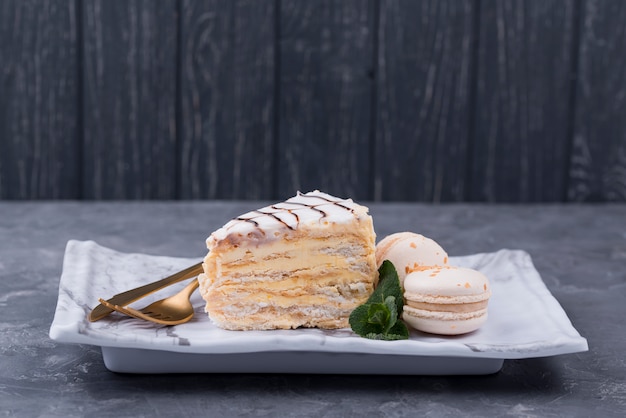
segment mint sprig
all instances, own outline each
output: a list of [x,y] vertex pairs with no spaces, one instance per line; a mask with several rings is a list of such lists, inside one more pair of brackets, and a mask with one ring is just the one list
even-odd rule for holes
[[398,320],[401,316],[403,308],[403,295],[396,269],[390,261],[384,260],[379,269],[379,284],[365,304],[358,306],[350,315],[349,322],[353,331],[362,337],[377,340],[395,340],[408,339],[408,330],[405,324]]

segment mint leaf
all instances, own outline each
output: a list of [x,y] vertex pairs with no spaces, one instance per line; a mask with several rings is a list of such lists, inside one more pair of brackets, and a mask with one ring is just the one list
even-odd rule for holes
[[364,304],[357,307],[351,314],[349,320],[352,330],[360,336],[364,336],[368,334],[377,334],[381,331],[380,327],[375,324],[370,323],[368,313],[369,309],[369,305]]
[[[398,334],[389,333],[383,334],[377,334],[371,333],[364,335],[362,335],[362,337],[370,339],[379,340],[391,341],[398,340],[403,340],[408,339],[408,330],[407,328],[406,333]],[[403,323],[399,323],[397,324],[402,325],[406,328]]]
[[363,337],[371,339],[380,340],[387,340],[387,341],[408,339],[409,335],[408,329],[404,323],[398,320],[390,329],[383,333],[370,332],[363,335],[359,334]]
[[391,340],[408,339],[408,330],[405,324],[397,319],[401,316],[403,305],[403,295],[396,269],[391,262],[385,260],[379,268],[379,284],[365,304],[359,306],[350,315],[349,322],[353,331],[362,337],[379,340]]
[[399,316],[401,315],[403,308],[403,294],[397,272],[393,264],[389,261],[385,259],[378,270],[379,274],[379,283],[378,285],[366,303],[375,302],[384,303],[387,296],[395,296],[396,308]]
[[388,323],[391,316],[388,306],[386,304],[376,303],[369,305],[368,311],[368,323],[372,324],[376,324],[380,326],[381,331],[388,329]]
[[405,324],[401,321],[397,321],[394,326],[392,326],[388,333],[389,336],[393,336],[395,338],[389,338],[392,339],[408,339],[409,335],[409,333],[408,329]]
[[383,332],[387,333],[397,322],[398,316],[398,312],[396,302],[396,297],[391,295],[387,296],[384,303],[389,313],[389,317],[387,319],[387,323]]

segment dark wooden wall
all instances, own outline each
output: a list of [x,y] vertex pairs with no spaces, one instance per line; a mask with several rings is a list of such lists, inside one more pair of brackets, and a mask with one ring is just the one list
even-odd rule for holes
[[309,1],[287,0],[0,0],[0,199],[284,199],[299,190],[319,189],[360,200],[530,202],[626,201],[626,2],[621,0],[319,0]]

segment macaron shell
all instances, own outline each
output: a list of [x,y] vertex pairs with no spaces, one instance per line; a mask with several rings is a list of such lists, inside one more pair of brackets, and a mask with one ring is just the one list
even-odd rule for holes
[[448,261],[448,255],[444,249],[433,240],[422,235],[409,232],[402,232],[389,235],[379,242],[376,247],[376,260],[379,267],[385,259],[392,262],[398,273],[401,284],[408,273],[421,267],[437,265],[446,265]]
[[424,301],[435,303],[469,303],[487,299],[491,294],[489,281],[486,276],[479,271],[467,268],[450,266],[434,266],[412,272],[404,278],[405,299]]
[[488,314],[486,309],[468,314],[452,314],[448,313],[427,311],[405,306],[402,315],[403,320],[414,329],[424,332],[443,335],[456,335],[468,333],[476,330],[486,322]]

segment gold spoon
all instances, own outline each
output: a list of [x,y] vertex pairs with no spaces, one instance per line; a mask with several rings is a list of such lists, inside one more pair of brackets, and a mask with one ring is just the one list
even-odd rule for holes
[[129,316],[165,325],[175,325],[187,322],[194,316],[194,309],[189,299],[199,285],[198,280],[194,279],[184,288],[177,294],[155,302],[139,310],[127,307],[112,304],[103,299],[99,299],[100,303],[111,309]]

